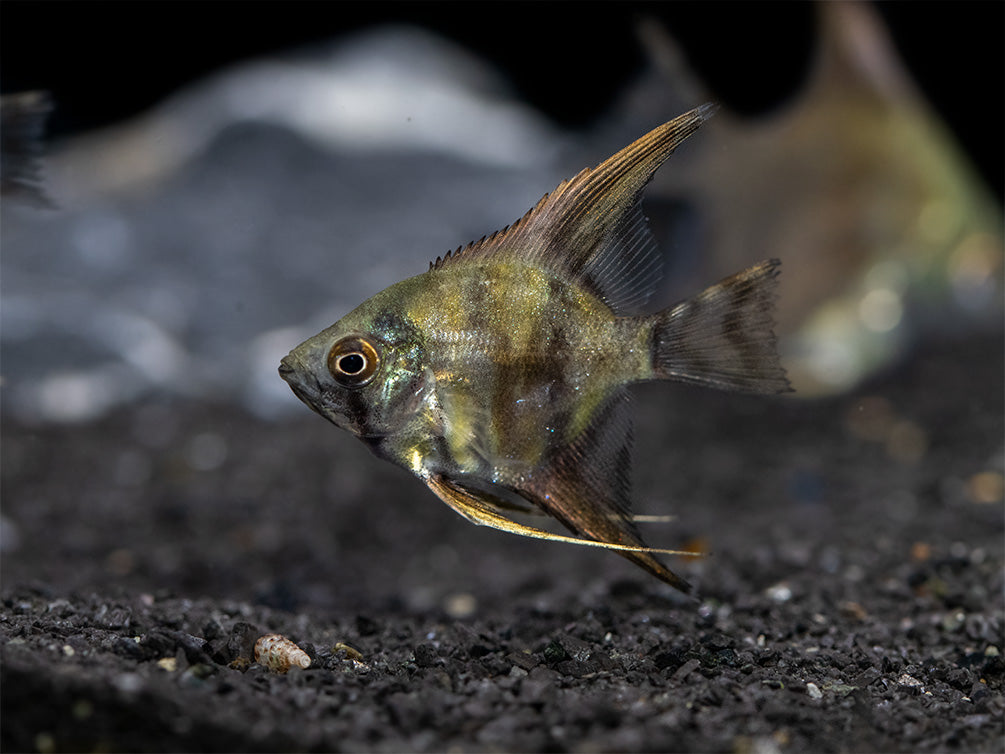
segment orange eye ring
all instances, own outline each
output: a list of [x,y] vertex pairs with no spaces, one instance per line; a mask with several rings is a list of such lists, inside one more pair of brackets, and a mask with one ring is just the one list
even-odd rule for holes
[[354,335],[342,338],[333,345],[328,355],[327,364],[329,371],[337,382],[344,387],[353,388],[362,387],[371,381],[380,369],[380,356],[374,342],[362,336]]

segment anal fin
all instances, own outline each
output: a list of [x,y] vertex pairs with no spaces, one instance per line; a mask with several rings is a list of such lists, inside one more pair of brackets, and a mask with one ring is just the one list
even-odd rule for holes
[[[627,393],[617,389],[596,412],[586,428],[567,445],[554,449],[550,457],[519,482],[501,486],[499,495],[494,492],[495,485],[486,485],[478,479],[464,480],[431,473],[425,480],[427,485],[448,505],[471,522],[530,537],[597,547],[614,550],[666,583],[686,593],[692,592],[692,587],[657,558],[657,553],[695,556],[701,553],[650,547],[643,541],[630,512],[630,462],[632,435]],[[516,522],[504,513],[522,509],[505,498],[515,496],[563,524],[574,536],[559,535]]]
[[[686,593],[693,591],[691,585],[673,572],[654,555],[667,550],[647,547],[633,519],[630,498],[630,466],[633,437],[628,394],[622,389],[614,392],[596,412],[588,426],[569,444],[557,450],[548,463],[537,469],[519,490],[521,494],[578,535],[600,542],[619,545],[618,552],[661,580]],[[696,555],[677,550],[674,554]]]

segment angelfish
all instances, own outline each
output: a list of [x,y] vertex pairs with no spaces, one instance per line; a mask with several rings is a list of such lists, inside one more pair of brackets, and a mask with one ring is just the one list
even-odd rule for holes
[[[284,357],[279,370],[296,395],[317,413],[357,436],[378,456],[411,471],[450,507],[471,521],[521,535],[612,548],[673,587],[689,592],[689,585],[655,556],[674,551],[647,547],[630,512],[631,421],[627,409],[627,386],[639,381],[674,380],[724,389],[768,394],[787,391],[788,381],[778,359],[772,316],[779,261],[767,260],[720,282],[688,300],[653,314],[633,315],[652,295],[662,275],[661,258],[640,206],[640,194],[657,169],[716,109],[706,104],[660,126],[600,164],[562,183],[514,224],[433,261],[428,271],[385,289]],[[553,516],[575,535],[561,536],[513,521],[515,511]]]
[[6,199],[14,199],[37,207],[53,209],[56,205],[43,188],[41,161],[45,151],[43,138],[47,119],[53,108],[52,98],[47,91],[28,91],[0,96],[0,194]]

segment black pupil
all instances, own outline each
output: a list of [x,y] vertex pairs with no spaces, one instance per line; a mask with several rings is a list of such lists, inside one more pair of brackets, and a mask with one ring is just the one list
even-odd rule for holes
[[338,364],[341,371],[348,374],[355,374],[363,370],[365,364],[365,360],[363,356],[357,353],[353,353],[340,358]]

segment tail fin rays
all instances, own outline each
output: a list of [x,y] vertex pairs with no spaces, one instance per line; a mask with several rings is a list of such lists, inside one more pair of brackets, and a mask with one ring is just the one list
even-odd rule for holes
[[654,377],[743,392],[765,394],[788,392],[791,388],[778,356],[773,317],[775,291],[780,265],[779,260],[767,260],[719,282],[691,299],[651,316],[652,324],[652,350]]

